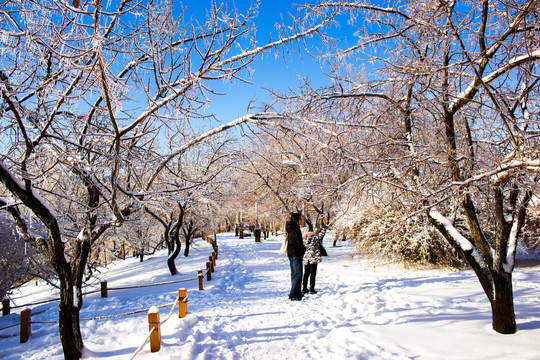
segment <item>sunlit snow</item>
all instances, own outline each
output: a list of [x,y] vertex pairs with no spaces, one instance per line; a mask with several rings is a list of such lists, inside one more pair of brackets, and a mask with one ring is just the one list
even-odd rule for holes
[[[85,296],[81,318],[121,314],[174,302],[180,287],[188,288],[188,315],[181,320],[175,313],[161,328],[162,346],[159,352],[151,354],[148,343],[134,359],[416,359],[540,359],[540,273],[538,263],[533,267],[520,267],[519,262],[514,274],[515,311],[519,330],[515,335],[501,335],[491,330],[491,312],[489,303],[472,271],[410,270],[397,265],[376,266],[367,259],[350,259],[351,246],[348,242],[338,243],[339,247],[331,247],[334,234],[328,234],[324,241],[329,254],[318,267],[316,295],[307,295],[302,302],[292,302],[287,299],[290,281],[288,258],[278,252],[281,245],[281,236],[256,244],[251,236],[241,240],[229,233],[218,235],[219,257],[211,282],[204,281],[205,290],[198,292],[197,281],[128,290],[109,290],[109,298],[100,298],[100,292]],[[137,285],[196,277],[197,268],[202,270],[212,250],[208,244],[198,239],[187,258],[177,257],[178,276],[171,277],[168,271],[166,250],[141,262],[134,258],[115,262],[99,273],[100,278],[108,281],[109,288]],[[85,359],[129,359],[149,333],[146,311],[122,318],[82,321],[81,325],[86,348]],[[57,324],[34,324],[29,342],[21,345],[17,336],[4,338],[8,335],[18,333],[17,327],[0,331],[0,359],[63,359]],[[16,304],[23,304],[56,297],[58,293],[41,284],[26,286],[12,295]],[[32,306],[33,321],[48,321],[57,319],[57,303]],[[0,329],[18,321],[18,313],[0,318]],[[171,308],[160,308],[161,319],[165,318]]]

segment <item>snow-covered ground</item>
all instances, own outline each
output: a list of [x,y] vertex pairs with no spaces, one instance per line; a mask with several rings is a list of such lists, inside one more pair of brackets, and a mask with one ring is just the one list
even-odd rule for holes
[[[100,298],[99,293],[86,296],[81,317],[86,318],[124,313],[173,302],[180,287],[188,288],[188,316],[181,320],[174,314],[162,327],[162,350],[151,354],[148,343],[134,359],[464,359],[540,359],[540,269],[539,265],[515,269],[514,274],[515,309],[519,330],[515,335],[501,335],[491,330],[491,314],[488,301],[471,271],[406,270],[397,266],[375,266],[366,260],[351,259],[349,243],[338,247],[327,247],[329,255],[319,266],[317,280],[318,295],[307,295],[302,302],[292,302],[287,299],[290,281],[288,258],[278,253],[280,238],[273,238],[256,245],[252,237],[240,240],[229,233],[218,236],[219,257],[212,281],[205,281],[205,291],[198,291],[197,281],[137,289],[110,291],[108,298]],[[148,334],[147,313],[113,319],[85,321],[81,323],[86,350],[85,359],[129,359]],[[177,263],[180,274],[175,277],[169,276],[166,264],[166,253],[160,253],[141,263],[133,258],[111,264],[98,275],[112,287],[117,287],[168,281],[181,278],[195,278],[197,269],[202,268],[212,251],[210,245],[200,241],[188,258],[178,257]],[[34,324],[29,342],[20,345],[18,337],[4,337],[18,332],[17,327],[0,331],[0,359],[63,359],[57,324]],[[17,304],[33,302],[57,296],[55,292],[42,285],[30,285],[12,295]],[[32,310],[34,321],[57,320],[57,303],[36,305]],[[18,322],[18,314],[0,317],[0,328]],[[161,320],[168,315],[170,308],[161,308]],[[331,244],[332,234],[325,239],[325,244]]]

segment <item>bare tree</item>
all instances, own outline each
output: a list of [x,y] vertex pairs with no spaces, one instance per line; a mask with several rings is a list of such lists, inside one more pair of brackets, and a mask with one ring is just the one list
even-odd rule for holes
[[188,219],[186,213],[188,206],[179,202],[177,203],[179,210],[177,216],[172,212],[165,217],[160,216],[155,212],[147,208],[144,209],[155,219],[161,224],[164,230],[163,235],[164,240],[167,245],[169,255],[167,259],[167,264],[171,275],[175,275],[179,272],[176,267],[175,261],[180,253],[181,249],[180,231],[184,234],[185,250],[184,255],[188,257],[191,240],[193,235],[196,230],[193,219]]
[[177,228],[182,220],[183,213],[179,214],[177,219],[174,218],[174,213],[167,214],[161,215],[145,206],[145,211],[147,212],[156,220],[162,225],[163,229],[162,237],[164,241],[167,246],[169,256],[167,262],[171,275],[175,275],[177,272],[176,266],[174,262],[180,251],[181,244],[180,243],[177,235],[176,238],[172,235],[173,231],[176,231],[176,236],[178,233]]

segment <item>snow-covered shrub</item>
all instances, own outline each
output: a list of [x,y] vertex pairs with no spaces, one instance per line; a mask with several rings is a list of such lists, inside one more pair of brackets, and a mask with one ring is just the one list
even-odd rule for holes
[[423,213],[413,217],[408,216],[405,208],[396,202],[386,203],[369,201],[359,206],[343,208],[334,225],[336,232],[345,234],[348,239],[354,242],[357,255],[367,255],[379,260],[389,260],[402,262],[406,264],[430,265],[460,267],[464,264],[455,250],[442,238],[434,227],[430,225]]
[[528,213],[523,231],[522,237],[521,238],[520,247],[525,248],[527,252],[532,253],[536,251],[540,251],[540,200],[538,197],[534,197],[529,208]]

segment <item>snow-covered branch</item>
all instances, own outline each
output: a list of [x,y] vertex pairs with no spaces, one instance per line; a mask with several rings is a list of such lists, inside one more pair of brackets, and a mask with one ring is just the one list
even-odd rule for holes
[[501,76],[513,69],[524,64],[534,62],[540,59],[540,49],[537,49],[527,54],[518,56],[511,59],[506,63],[493,71],[489,74],[482,77],[481,79],[476,76],[474,78],[466,89],[457,95],[455,97],[449,105],[449,110],[451,113],[455,112],[464,106],[467,102],[471,100],[478,91],[481,83],[489,84]]
[[467,252],[473,252],[474,248],[472,243],[459,233],[459,232],[450,221],[439,212],[432,208],[428,213],[431,219],[444,228],[446,232],[456,244],[458,244],[462,251]]
[[540,172],[540,160],[526,159],[528,160],[520,160],[512,159],[510,161],[484,173],[478,174],[460,182],[454,182],[450,185],[454,187],[464,188],[472,184],[487,178],[492,178],[493,182],[498,182],[498,179],[505,178],[508,172],[512,170],[521,169],[528,170],[534,172]]
[[281,118],[281,114],[271,113],[260,113],[258,114],[249,114],[234,120],[228,123],[209,130],[206,132],[197,136],[178,147],[172,152],[164,156],[163,159],[157,167],[148,181],[145,188],[148,192],[157,177],[160,173],[171,160],[182,154],[190,148],[217,134],[242,124],[246,123],[259,124],[263,123],[266,119],[273,118]]

